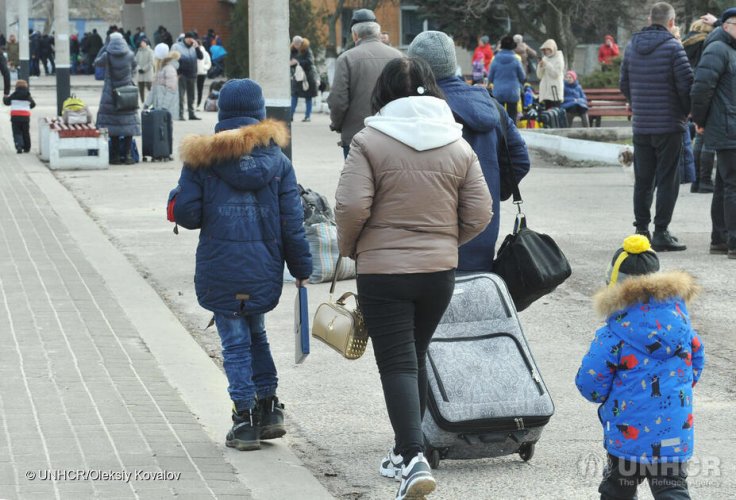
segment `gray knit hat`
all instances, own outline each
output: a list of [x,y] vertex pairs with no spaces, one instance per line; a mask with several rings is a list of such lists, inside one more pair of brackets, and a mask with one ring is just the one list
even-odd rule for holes
[[437,80],[450,77],[455,75],[457,65],[454,41],[445,33],[437,31],[426,31],[417,35],[410,45],[407,52],[410,57],[418,57],[424,59],[431,67]]

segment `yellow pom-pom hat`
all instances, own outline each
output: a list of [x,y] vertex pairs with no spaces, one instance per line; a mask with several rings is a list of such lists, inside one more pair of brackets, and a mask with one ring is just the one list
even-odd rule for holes
[[646,236],[637,234],[627,237],[624,241],[622,247],[614,255],[607,276],[607,283],[612,286],[628,277],[649,274],[660,270],[659,260],[655,252],[652,250],[650,242]]

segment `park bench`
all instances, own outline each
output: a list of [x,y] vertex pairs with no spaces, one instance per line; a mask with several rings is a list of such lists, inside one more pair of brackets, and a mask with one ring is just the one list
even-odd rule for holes
[[630,120],[632,114],[631,109],[625,97],[618,88],[597,88],[595,89],[584,89],[588,102],[588,116],[592,126],[600,127],[602,117],[625,117]]
[[107,169],[109,160],[107,129],[97,129],[93,124],[83,124],[69,125],[64,123],[61,117],[44,117],[39,119],[39,147],[41,160],[48,162],[50,170],[65,169]]

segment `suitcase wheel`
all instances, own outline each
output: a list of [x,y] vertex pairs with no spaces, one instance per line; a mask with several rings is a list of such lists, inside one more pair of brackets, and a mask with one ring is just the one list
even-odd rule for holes
[[[534,454],[535,448],[535,443],[525,443],[520,447],[519,451],[519,455],[521,459],[527,462],[531,460]],[[431,466],[431,461],[430,464]]]
[[439,450],[433,448],[427,449],[427,456],[429,464],[432,469],[438,469],[440,462],[440,454]]

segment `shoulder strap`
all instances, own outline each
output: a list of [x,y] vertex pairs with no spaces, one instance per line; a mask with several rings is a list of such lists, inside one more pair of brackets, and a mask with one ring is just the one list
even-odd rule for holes
[[512,187],[513,202],[519,206],[523,202],[515,175],[513,171],[512,161],[507,141],[508,125],[505,119],[506,114],[505,110],[496,99],[491,98],[499,113],[499,119],[502,131],[503,147],[507,162],[499,162],[501,170],[501,176],[506,178]]

